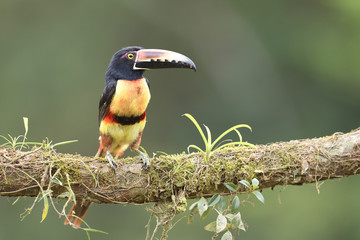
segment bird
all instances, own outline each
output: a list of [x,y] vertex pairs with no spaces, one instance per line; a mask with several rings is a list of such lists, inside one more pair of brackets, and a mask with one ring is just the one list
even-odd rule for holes
[[[117,165],[115,159],[121,156],[127,148],[136,153],[142,160],[145,169],[149,168],[149,159],[145,153],[139,150],[141,140],[146,121],[146,109],[149,103],[151,97],[150,92],[149,81],[142,75],[146,70],[168,68],[187,68],[196,71],[196,67],[193,61],[189,58],[182,54],[172,51],[160,49],[146,49],[136,46],[130,46],[117,51],[112,58],[105,74],[105,86],[99,102],[99,119],[100,145],[95,157],[105,157],[115,173]],[[82,199],[73,204],[68,214],[64,223],[65,225],[69,224],[74,228],[79,228],[92,202]]]

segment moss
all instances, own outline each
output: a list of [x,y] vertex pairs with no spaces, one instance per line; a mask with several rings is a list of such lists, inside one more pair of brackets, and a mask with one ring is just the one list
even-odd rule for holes
[[176,212],[181,213],[181,212],[185,212],[187,209],[187,199],[185,197],[181,197],[178,201],[178,203],[176,205]]

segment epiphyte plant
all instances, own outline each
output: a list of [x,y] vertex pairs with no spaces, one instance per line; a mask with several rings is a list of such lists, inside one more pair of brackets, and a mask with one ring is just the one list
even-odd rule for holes
[[[252,144],[247,142],[243,142],[242,140],[242,136],[239,131],[238,129],[241,128],[246,128],[252,131],[251,127],[249,125],[245,124],[239,124],[232,127],[223,132],[220,136],[215,139],[215,141],[212,141],[212,137],[210,129],[204,124],[204,126],[206,130],[207,136],[205,136],[205,134],[196,120],[193,116],[187,113],[182,116],[185,116],[190,119],[197,129],[201,136],[205,145],[205,149],[203,150],[199,147],[193,144],[188,146],[188,153],[190,149],[191,148],[195,149],[202,153],[205,162],[206,164],[209,160],[212,154],[226,147],[238,145],[238,146],[243,145],[243,146],[256,147]],[[218,142],[222,139],[232,131],[236,132],[239,138],[239,141],[231,142],[223,144],[222,143],[227,140],[223,140],[222,142]]]

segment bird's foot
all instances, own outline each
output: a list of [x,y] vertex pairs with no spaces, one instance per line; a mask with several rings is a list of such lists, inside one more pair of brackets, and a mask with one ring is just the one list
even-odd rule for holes
[[115,165],[116,167],[118,166],[112,155],[111,156],[110,151],[107,151],[107,153],[105,157],[105,159],[107,159],[113,170],[115,173]]
[[141,159],[142,159],[143,163],[145,169],[148,169],[150,162],[148,156],[144,153],[137,149],[133,148],[134,149],[130,149],[134,152],[138,154],[138,156],[137,157]]

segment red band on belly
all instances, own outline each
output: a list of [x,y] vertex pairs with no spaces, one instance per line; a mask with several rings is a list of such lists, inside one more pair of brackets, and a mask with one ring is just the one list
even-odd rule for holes
[[123,125],[132,125],[136,123],[140,122],[145,119],[146,115],[146,112],[138,116],[129,116],[131,117],[125,116],[118,116],[114,114],[110,111],[108,111],[108,112],[103,120],[104,121],[110,123],[117,123]]

